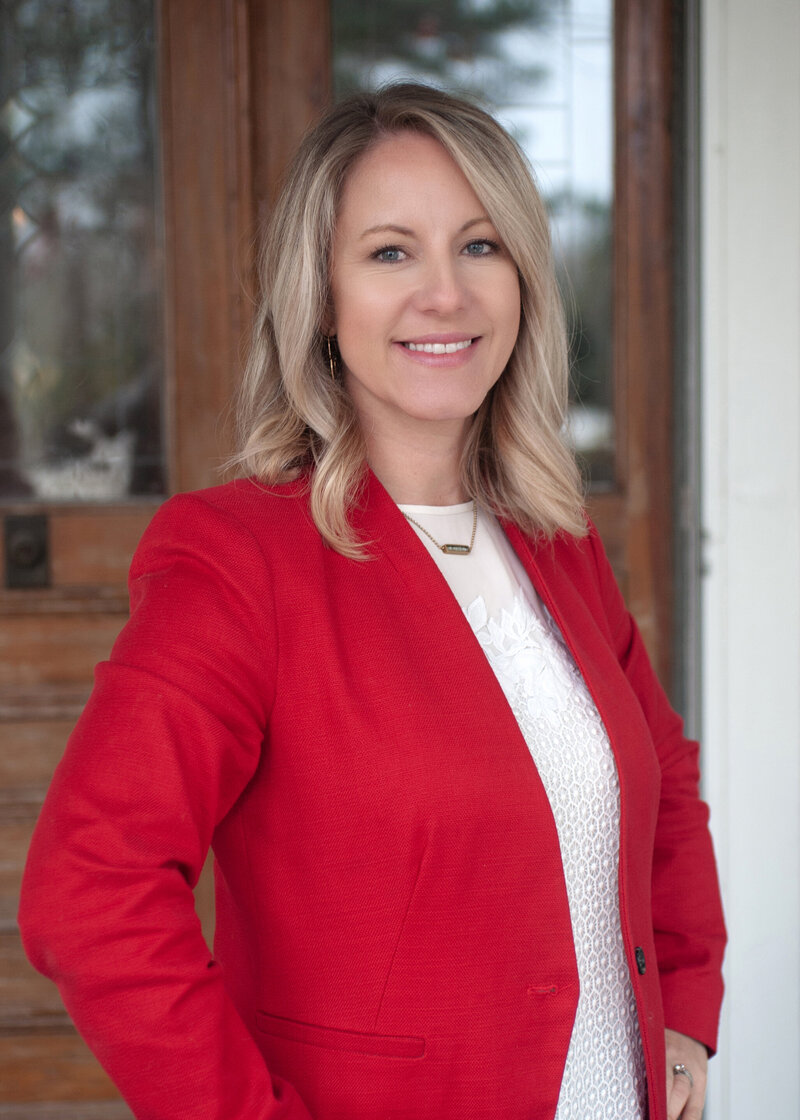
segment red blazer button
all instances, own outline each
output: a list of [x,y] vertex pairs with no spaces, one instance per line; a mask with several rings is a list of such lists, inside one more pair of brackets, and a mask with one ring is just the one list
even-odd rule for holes
[[634,952],[638,972],[640,975],[644,975],[646,971],[646,960],[644,950],[640,947],[636,947]]

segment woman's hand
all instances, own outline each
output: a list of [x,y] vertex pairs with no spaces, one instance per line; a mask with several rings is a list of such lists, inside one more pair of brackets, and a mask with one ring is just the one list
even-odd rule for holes
[[[666,1039],[667,1091],[668,1120],[701,1120],[705,1099],[707,1079],[708,1054],[705,1046],[686,1035],[667,1029],[665,1033]],[[682,1073],[673,1073],[674,1065],[684,1065],[691,1078]]]

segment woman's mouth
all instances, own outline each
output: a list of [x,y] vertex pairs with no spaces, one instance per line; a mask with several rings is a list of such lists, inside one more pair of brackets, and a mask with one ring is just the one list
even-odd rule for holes
[[452,354],[469,348],[476,340],[471,338],[453,342],[419,342],[407,341],[402,343],[403,347],[413,352],[418,352],[435,355]]

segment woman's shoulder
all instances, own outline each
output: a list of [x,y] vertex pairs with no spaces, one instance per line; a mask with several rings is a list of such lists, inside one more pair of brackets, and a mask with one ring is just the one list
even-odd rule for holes
[[569,570],[586,568],[596,572],[599,558],[605,559],[605,553],[601,538],[595,525],[587,514],[585,514],[585,532],[581,535],[577,535],[561,528],[551,535],[526,531],[501,518],[500,522],[507,534],[518,543],[523,543],[537,563]]
[[161,565],[176,554],[222,558],[230,555],[260,557],[283,551],[287,541],[295,541],[314,528],[308,509],[307,488],[301,480],[269,487],[253,478],[241,478],[218,486],[179,493],[167,499],[159,508],[142,537],[134,561],[132,574],[143,566]]
[[195,519],[205,522],[235,525],[260,537],[266,532],[278,533],[308,521],[308,486],[303,478],[282,484],[268,485],[252,477],[236,479],[221,485],[179,493],[168,499],[160,508],[155,520],[164,525]]
[[304,478],[278,484],[267,484],[254,477],[243,477],[215,486],[177,494],[166,504],[195,503],[243,521],[255,518],[262,518],[267,511],[271,516],[292,518],[297,516],[307,508],[308,483]]

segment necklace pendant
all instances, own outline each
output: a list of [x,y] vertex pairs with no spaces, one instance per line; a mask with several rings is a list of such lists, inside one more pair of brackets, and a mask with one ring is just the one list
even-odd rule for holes
[[473,514],[471,539],[468,545],[456,543],[440,543],[428,530],[405,511],[401,511],[404,517],[422,533],[443,553],[453,555],[470,555],[475,541],[478,517],[478,509],[477,500],[473,498],[472,503]]

